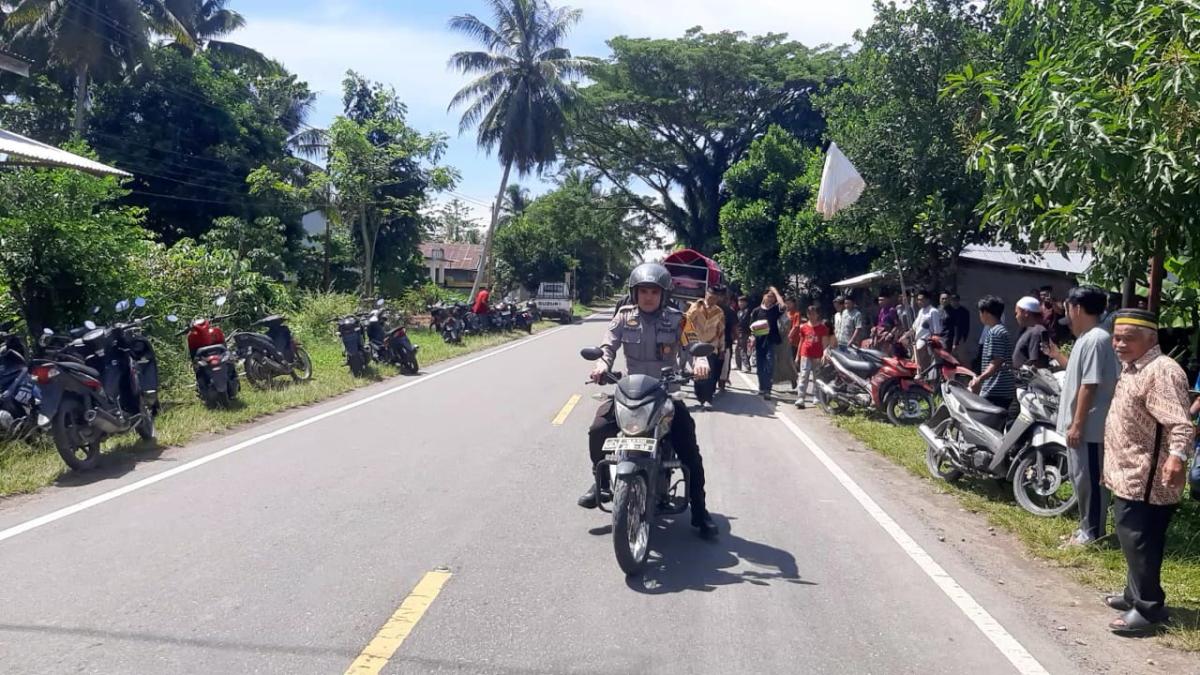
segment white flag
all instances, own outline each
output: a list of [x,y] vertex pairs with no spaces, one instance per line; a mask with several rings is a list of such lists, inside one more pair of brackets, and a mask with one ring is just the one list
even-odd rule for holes
[[831,143],[827,155],[817,199],[816,210],[828,219],[839,211],[852,205],[859,199],[866,185],[858,171],[840,150],[835,143]]

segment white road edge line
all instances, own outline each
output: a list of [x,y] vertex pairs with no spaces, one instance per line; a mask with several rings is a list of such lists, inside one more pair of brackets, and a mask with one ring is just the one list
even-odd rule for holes
[[478,356],[446,368],[428,374],[416,379],[267,433],[262,434],[175,467],[126,485],[32,519],[0,531],[0,542],[30,531],[152,485],[276,437],[281,436],[375,401],[492,357],[520,347],[571,327],[561,326],[521,339],[512,344],[488,351]]
[[[996,647],[1022,675],[1049,675],[1048,671],[942,567],[809,436],[785,415],[785,411],[778,411],[777,417],[808,449],[917,565]],[[757,392],[757,383],[744,373],[738,373],[753,390]],[[791,405],[784,400],[780,405]]]

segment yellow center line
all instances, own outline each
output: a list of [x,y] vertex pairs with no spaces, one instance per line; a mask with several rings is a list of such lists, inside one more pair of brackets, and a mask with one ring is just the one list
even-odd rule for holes
[[346,671],[344,675],[378,675],[388,662],[415,627],[452,575],[449,571],[440,569],[426,573],[413,590]]
[[564,424],[569,415],[581,399],[581,395],[575,394],[569,399],[554,419],[552,423],[555,426],[560,426]]

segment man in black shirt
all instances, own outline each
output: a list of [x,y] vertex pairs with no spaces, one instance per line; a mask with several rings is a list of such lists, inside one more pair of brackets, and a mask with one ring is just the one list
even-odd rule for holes
[[962,363],[968,363],[967,346],[967,338],[970,332],[970,313],[966,308],[961,306],[959,295],[943,292],[940,297],[940,304],[945,313],[941,335],[947,349]]
[[1037,368],[1047,368],[1049,364],[1049,358],[1042,350],[1047,334],[1042,318],[1043,304],[1036,298],[1027,296],[1020,299],[1015,306],[1015,318],[1022,330],[1016,344],[1013,355],[1013,367],[1018,370],[1027,363]]

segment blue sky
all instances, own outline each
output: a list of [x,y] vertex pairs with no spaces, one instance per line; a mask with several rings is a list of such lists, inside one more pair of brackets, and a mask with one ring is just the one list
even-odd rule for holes
[[[445,109],[450,98],[466,79],[445,67],[450,53],[477,47],[445,29],[447,21],[454,14],[472,13],[489,20],[484,3],[479,0],[323,0],[236,0],[230,4],[247,18],[247,27],[230,38],[280,60],[321,95],[309,124],[325,126],[340,112],[340,81],[350,67],[370,78],[393,86],[408,106],[410,124],[423,131],[443,131],[451,136],[446,161],[460,170],[463,178],[455,192],[469,198],[481,222],[498,186],[500,171],[497,161],[476,148],[472,134],[458,135],[458,115]],[[596,0],[569,0],[565,3],[583,10],[583,18],[566,45],[579,55],[607,57],[606,40],[615,35],[674,37],[699,24],[707,30],[741,30],[749,33],[784,32],[808,45],[850,43],[855,30],[868,26],[874,14],[869,0]],[[532,178],[522,181],[538,193],[544,189]]]

